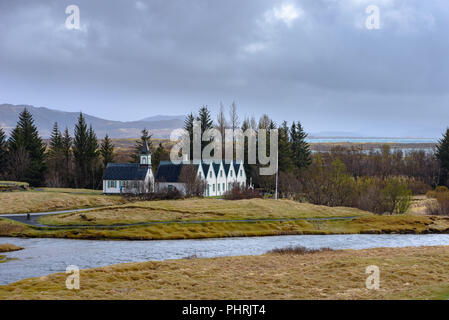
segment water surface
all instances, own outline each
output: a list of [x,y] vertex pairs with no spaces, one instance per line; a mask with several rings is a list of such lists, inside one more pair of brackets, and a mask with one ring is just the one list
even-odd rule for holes
[[7,253],[8,258],[19,258],[0,264],[0,285],[17,281],[22,279],[41,276],[58,272],[65,272],[67,266],[76,265],[81,269],[99,267],[113,264],[129,262],[141,262],[151,260],[179,259],[192,255],[203,257],[234,256],[243,255],[260,255],[272,249],[293,246],[303,246],[309,248],[317,248],[328,247],[334,249],[360,249],[380,247],[395,247],[449,245],[449,234],[423,235],[356,235],[310,235],[284,236],[187,240],[135,241],[108,241],[57,239],[40,239],[0,238],[0,243],[9,243],[24,247],[22,251]]

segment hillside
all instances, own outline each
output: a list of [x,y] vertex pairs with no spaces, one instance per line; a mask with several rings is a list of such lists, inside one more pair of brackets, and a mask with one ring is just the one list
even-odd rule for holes
[[[148,128],[155,138],[167,138],[172,130],[183,127],[183,116],[167,116],[159,115],[146,118],[142,120],[125,122],[108,120],[84,114],[87,123],[92,125],[99,138],[104,137],[106,133],[113,138],[134,138],[140,136],[140,131],[144,128]],[[54,122],[58,122],[62,131],[67,126],[72,133],[80,112],[68,112],[51,109],[43,107],[37,107],[25,105],[0,104],[0,127],[4,128],[7,134],[15,127],[20,112],[26,107],[32,114],[41,137],[49,138]]]

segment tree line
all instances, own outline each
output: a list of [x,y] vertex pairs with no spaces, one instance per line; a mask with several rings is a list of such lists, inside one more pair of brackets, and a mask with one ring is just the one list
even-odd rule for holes
[[[32,116],[28,110],[24,109],[20,114],[16,127],[12,131],[8,139],[4,130],[0,127],[0,179],[27,182],[32,186],[65,187],[98,189],[102,188],[102,178],[104,170],[109,162],[114,162],[115,154],[113,143],[107,134],[100,142],[92,126],[87,124],[84,115],[80,113],[72,136],[67,127],[62,133],[57,123],[54,124],[49,141],[47,146],[39,135]],[[136,141],[135,150],[132,155],[132,160],[139,163],[139,153],[144,141],[151,145],[151,136],[147,130],[143,129],[141,138]],[[165,155],[165,151],[160,144],[154,153],[153,158],[157,162]]]

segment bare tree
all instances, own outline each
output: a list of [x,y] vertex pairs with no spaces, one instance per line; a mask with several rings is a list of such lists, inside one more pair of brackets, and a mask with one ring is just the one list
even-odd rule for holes
[[197,174],[197,165],[183,165],[180,176],[180,182],[185,183],[185,195],[188,197],[198,196],[203,197],[206,189],[206,182],[201,178]]
[[225,116],[224,111],[224,107],[222,103],[220,103],[220,110],[217,117],[217,128],[220,132],[222,139],[222,150],[224,153],[225,147],[225,131],[228,125]]
[[11,180],[22,181],[25,176],[25,174],[29,167],[31,163],[28,151],[26,151],[23,147],[19,147],[17,150],[13,151],[9,154],[8,161],[8,169]]

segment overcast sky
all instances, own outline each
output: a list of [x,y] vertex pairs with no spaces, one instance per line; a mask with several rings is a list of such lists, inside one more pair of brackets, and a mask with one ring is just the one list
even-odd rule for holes
[[[449,124],[449,2],[445,0],[225,0],[69,0],[0,0],[0,103],[28,104],[70,111],[81,111],[103,118],[117,120],[136,120],[157,114],[176,115],[195,111],[200,105],[208,105],[215,114],[221,101],[226,107],[235,100],[241,116],[268,114],[279,123],[283,120],[300,120],[309,132],[332,131],[354,132],[372,136],[410,136],[437,137]],[[73,4],[79,6],[81,30],[66,29],[66,7]],[[376,4],[380,11],[380,29],[366,29],[366,7]]]

